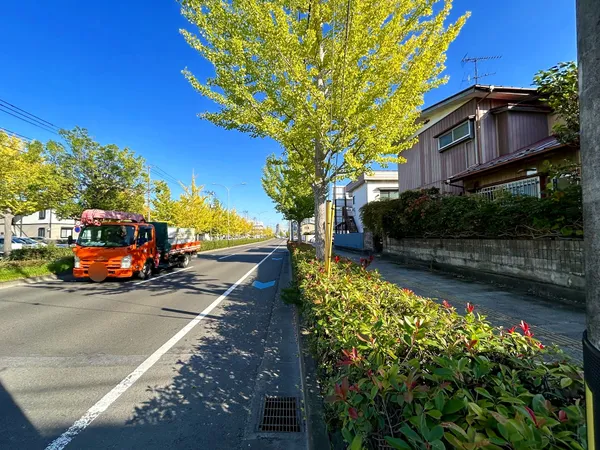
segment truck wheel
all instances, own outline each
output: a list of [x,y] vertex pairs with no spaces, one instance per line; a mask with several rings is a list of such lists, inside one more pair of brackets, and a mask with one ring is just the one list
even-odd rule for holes
[[179,265],[179,267],[184,268],[188,267],[190,263],[191,258],[189,254],[184,254]]
[[149,261],[147,261],[144,266],[142,270],[136,273],[137,278],[144,280],[148,279],[150,277],[152,270],[152,263]]

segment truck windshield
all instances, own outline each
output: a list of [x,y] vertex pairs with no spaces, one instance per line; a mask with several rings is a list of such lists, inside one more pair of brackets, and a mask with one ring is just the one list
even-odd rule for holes
[[84,228],[78,237],[77,244],[83,247],[125,247],[134,244],[135,226],[113,225],[102,225],[100,226],[89,226]]

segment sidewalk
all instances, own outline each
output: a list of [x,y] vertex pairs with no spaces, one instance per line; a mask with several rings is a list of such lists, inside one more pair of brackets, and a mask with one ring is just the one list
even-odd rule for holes
[[[419,295],[440,301],[447,300],[461,312],[468,301],[476,305],[476,312],[486,316],[493,325],[509,328],[518,324],[522,319],[531,325],[535,336],[546,345],[556,344],[577,362],[581,363],[583,359],[581,341],[582,334],[585,329],[585,310],[582,306],[565,304],[503,289],[498,285],[474,281],[442,273],[423,270],[377,257],[369,268],[373,270],[377,269],[385,280],[412,290]],[[355,253],[335,250],[336,254],[347,257],[358,262],[361,256]]]

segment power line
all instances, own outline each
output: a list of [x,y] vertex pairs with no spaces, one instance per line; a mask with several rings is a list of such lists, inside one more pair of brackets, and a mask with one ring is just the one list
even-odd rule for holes
[[20,153],[26,153],[26,150],[24,149],[20,149],[13,146],[9,146],[4,144],[0,144],[1,147],[9,149],[16,151]]
[[2,99],[0,99],[0,103],[4,103],[6,105],[23,113],[48,125],[49,125],[54,128],[59,129],[57,126],[39,117],[8,102]]
[[12,112],[2,109],[4,105],[0,105],[0,111],[12,116],[23,121],[33,125],[41,129],[52,133],[58,135],[56,131],[52,129],[46,128],[38,123],[34,122],[31,121],[12,113]]
[[154,169],[154,172],[160,176],[158,177],[164,179],[164,181],[170,182],[178,186],[179,187],[181,183],[173,176],[164,170],[159,167],[155,165],[152,165],[152,169]]
[[0,129],[8,134],[12,134],[14,136],[30,141],[32,141],[32,139],[28,137],[15,132],[5,128],[1,127],[0,128]]

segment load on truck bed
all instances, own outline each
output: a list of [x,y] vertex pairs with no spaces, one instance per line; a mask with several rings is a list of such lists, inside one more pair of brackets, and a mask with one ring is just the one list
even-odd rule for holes
[[74,249],[75,263],[73,273],[76,278],[90,278],[95,281],[101,281],[108,277],[126,278],[134,276],[144,279],[164,268],[175,267],[188,267],[192,257],[201,249],[201,242],[196,239],[195,229],[170,227],[165,222],[146,222],[142,215],[118,211],[86,210],[82,215],[81,221],[83,228],[80,233]]

